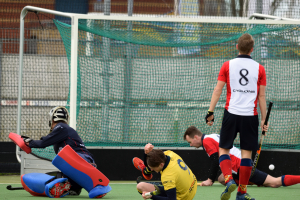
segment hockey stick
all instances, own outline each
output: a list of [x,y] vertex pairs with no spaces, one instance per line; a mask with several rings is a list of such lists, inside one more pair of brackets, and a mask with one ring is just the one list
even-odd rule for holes
[[[251,177],[252,177],[256,168],[258,161],[261,151],[263,140],[265,135],[265,131],[262,131],[262,133],[260,137],[259,145],[259,149],[257,150],[253,164],[251,175]],[[271,110],[273,103],[274,102],[270,102],[269,105],[267,115],[265,120],[264,125],[267,125]]]
[[145,196],[159,195],[161,192],[158,186],[156,185],[154,185],[155,189],[154,191],[145,193]]
[[13,187],[10,185],[9,185],[5,188],[8,190],[24,190],[24,188],[22,187]]
[[145,193],[145,196],[157,195],[161,193],[161,192],[158,186],[162,186],[162,182],[158,181],[151,181],[151,182],[144,180],[142,180],[142,176],[139,176],[137,179],[137,183],[143,182],[147,183],[152,184],[154,185],[155,189],[154,191]]
[[150,183],[148,184],[158,185],[162,186],[162,182],[158,181],[153,181],[141,180],[143,179],[142,176],[140,176],[138,177],[136,183],[137,181],[137,184],[141,182]]

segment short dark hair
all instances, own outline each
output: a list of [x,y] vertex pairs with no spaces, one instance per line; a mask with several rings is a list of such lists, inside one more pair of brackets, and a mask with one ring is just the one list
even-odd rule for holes
[[252,36],[250,34],[246,33],[242,35],[238,40],[238,49],[241,54],[249,54],[254,45],[254,40]]
[[202,132],[194,126],[190,126],[185,132],[183,138],[185,141],[186,139],[187,134],[190,138],[194,138],[195,135],[202,136]]
[[148,153],[147,156],[147,164],[151,167],[158,167],[161,163],[165,163],[167,159],[167,158],[163,151],[159,149],[154,149]]

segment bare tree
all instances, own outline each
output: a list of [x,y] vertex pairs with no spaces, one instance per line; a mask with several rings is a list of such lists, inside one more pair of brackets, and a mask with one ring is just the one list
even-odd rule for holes
[[275,12],[280,5],[283,1],[284,0],[274,0],[271,5],[270,8],[270,15],[274,15]]

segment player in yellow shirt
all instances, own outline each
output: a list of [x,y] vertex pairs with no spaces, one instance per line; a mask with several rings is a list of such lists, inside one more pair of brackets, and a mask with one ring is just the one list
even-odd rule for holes
[[136,168],[142,171],[149,167],[148,171],[154,171],[161,174],[161,181],[163,186],[158,186],[160,193],[157,195],[153,195],[147,196],[146,194],[155,190],[154,185],[146,182],[140,182],[137,186],[138,191],[141,193],[144,199],[165,200],[192,200],[196,194],[197,188],[197,180],[195,176],[190,169],[184,162],[181,157],[172,151],[163,151],[159,149],[153,149],[153,145],[147,144],[145,147],[145,152],[146,156],[145,163],[140,159],[136,157],[132,160]]

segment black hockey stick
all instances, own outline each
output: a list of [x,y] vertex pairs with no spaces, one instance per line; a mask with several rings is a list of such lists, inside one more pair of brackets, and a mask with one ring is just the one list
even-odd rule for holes
[[[253,164],[251,175],[251,177],[252,177],[256,168],[258,161],[261,151],[263,140],[265,135],[265,131],[262,131],[262,133],[260,137],[259,145],[259,149],[257,150]],[[269,105],[268,112],[267,110],[267,115],[265,120],[264,125],[267,125],[273,103],[274,102],[270,102]]]
[[8,190],[24,190],[24,188],[22,187],[13,187],[10,185],[9,185],[5,188]]
[[162,182],[158,181],[153,181],[141,180],[143,179],[142,176],[139,176],[137,179],[137,183],[143,182],[155,185],[159,185],[162,186]]

